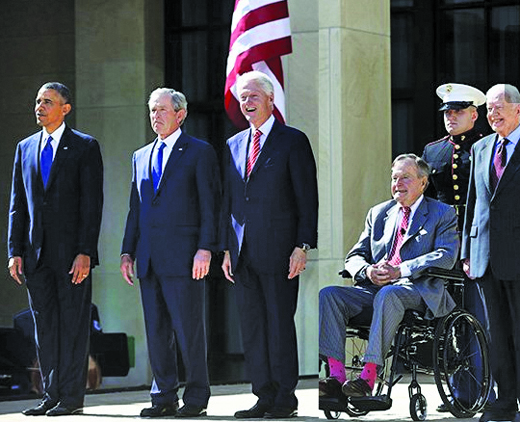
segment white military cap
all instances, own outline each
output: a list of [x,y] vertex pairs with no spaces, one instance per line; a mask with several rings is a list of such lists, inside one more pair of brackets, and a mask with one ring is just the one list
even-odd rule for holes
[[484,93],[478,89],[468,85],[452,83],[448,83],[440,86],[437,88],[436,93],[443,102],[439,110],[439,111],[443,111],[451,109],[456,110],[464,109],[472,105],[478,107],[486,102],[486,97]]

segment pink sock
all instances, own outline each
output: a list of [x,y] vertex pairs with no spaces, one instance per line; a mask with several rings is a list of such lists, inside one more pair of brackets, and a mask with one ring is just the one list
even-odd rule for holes
[[375,388],[374,387],[377,376],[377,365],[374,363],[370,363],[370,362],[365,364],[362,371],[360,375],[360,378],[366,381],[371,389]]
[[346,380],[346,376],[345,367],[343,363],[331,357],[328,357],[328,363],[331,377],[336,378],[342,385]]

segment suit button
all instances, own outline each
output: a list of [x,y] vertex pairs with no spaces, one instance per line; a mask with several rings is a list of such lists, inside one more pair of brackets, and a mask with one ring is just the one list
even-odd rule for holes
[[455,149],[459,150],[461,148],[460,145],[456,144],[455,147]]
[[459,188],[459,186],[458,185],[454,185],[453,188],[454,190],[458,190]]
[[457,169],[458,167],[458,165],[454,163],[452,166],[453,169]]
[[457,154],[453,154],[453,159],[458,159],[459,157],[459,155]]
[[460,200],[460,196],[459,195],[455,195],[454,198],[457,202],[458,201]]
[[251,199],[248,197],[246,197],[245,200],[247,202]]
[[452,180],[457,180],[458,178],[459,177],[455,174],[453,174],[452,178],[454,179]]

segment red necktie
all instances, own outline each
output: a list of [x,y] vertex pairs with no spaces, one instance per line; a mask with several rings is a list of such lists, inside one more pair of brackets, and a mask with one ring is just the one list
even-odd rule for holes
[[388,263],[393,266],[397,266],[402,262],[400,254],[400,250],[408,227],[410,214],[411,214],[411,207],[402,207],[403,215],[399,227],[395,236],[391,251],[389,257]]
[[500,141],[494,157],[493,164],[491,171],[491,178],[490,176],[491,187],[493,191],[495,190],[503,173],[507,163],[507,153],[506,146],[509,140],[505,138]]
[[256,162],[260,152],[260,138],[262,134],[262,132],[261,131],[257,129],[254,133],[253,139],[253,143],[251,151],[248,158],[246,169],[246,176],[249,177]]

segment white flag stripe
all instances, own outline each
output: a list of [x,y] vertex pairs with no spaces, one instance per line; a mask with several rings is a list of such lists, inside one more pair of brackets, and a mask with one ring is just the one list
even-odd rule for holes
[[266,61],[262,61],[253,64],[252,66],[254,70],[260,71],[268,75],[271,79],[273,83],[274,87],[274,102],[276,107],[281,114],[284,120],[286,120],[285,109],[285,100],[284,91],[276,76],[271,70],[265,62]]
[[263,24],[249,30],[237,38],[229,53],[227,64],[226,74],[229,75],[232,70],[239,55],[252,48],[258,45],[266,42],[291,36],[289,17],[276,21]]
[[252,11],[271,4],[279,3],[281,0],[242,0],[237,4],[232,16],[231,33],[233,33],[237,26],[240,21],[244,16]]

